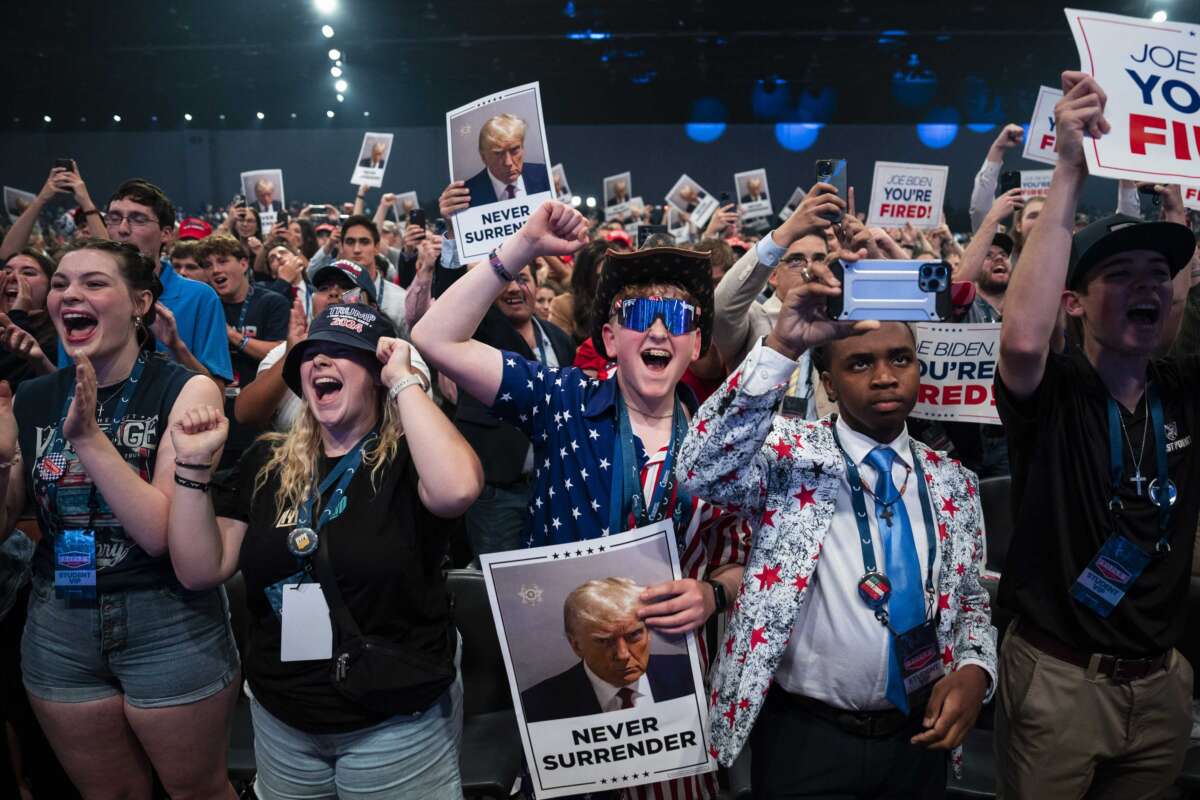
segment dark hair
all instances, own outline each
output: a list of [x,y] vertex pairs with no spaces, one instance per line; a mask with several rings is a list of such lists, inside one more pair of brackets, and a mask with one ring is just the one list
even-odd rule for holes
[[299,248],[299,252],[307,259],[311,260],[319,247],[316,238],[314,225],[309,219],[300,217],[293,217],[290,221],[299,225],[301,232],[301,240]]
[[[258,210],[252,205],[248,205],[242,208],[253,215],[255,220],[255,234],[251,235],[258,235],[261,231],[261,217]],[[243,238],[237,227],[237,219],[230,226],[230,234],[239,241],[245,243]]]
[[710,263],[713,268],[719,268],[723,273],[729,270],[737,260],[733,247],[727,242],[721,239],[710,238],[702,240],[692,247],[696,252],[706,252],[710,254]]
[[157,262],[143,254],[131,244],[110,240],[94,238],[84,238],[69,245],[63,252],[63,256],[69,253],[86,250],[102,252],[112,257],[116,261],[120,276],[132,291],[149,291],[152,296],[152,302],[147,312],[142,319],[144,325],[147,329],[155,319],[154,303],[162,295],[163,287],[156,273]]
[[184,240],[176,243],[172,248],[170,252],[170,258],[173,262],[179,259],[190,259],[199,262],[197,252],[199,244],[199,240]]
[[[834,342],[828,342],[814,348],[810,351],[811,355],[811,362],[818,375],[830,369],[831,363],[831,347]],[[915,325],[908,323],[900,323],[905,325],[913,340],[915,348],[919,342]]]
[[173,228],[175,221],[175,210],[170,200],[160,188],[144,179],[134,178],[126,181],[120,185],[109,199],[109,204],[118,200],[127,199],[146,206],[152,209],[161,228]]
[[208,236],[198,242],[195,252],[196,261],[203,262],[212,256],[229,257],[240,259],[248,259],[248,253],[243,243],[236,237],[224,234]]
[[8,260],[17,256],[25,256],[34,259],[47,278],[52,277],[57,267],[56,261],[46,251],[33,247],[25,247],[10,256]]
[[380,241],[380,234],[378,228],[371,218],[363,214],[350,215],[342,224],[341,231],[341,236],[344,238],[349,228],[356,226],[366,227],[371,234],[373,241],[377,246]]
[[602,239],[590,242],[575,254],[570,289],[573,299],[573,317],[575,338],[579,343],[590,337],[593,325],[592,321],[594,300],[598,284],[600,271],[597,267],[602,265],[604,257],[610,248],[610,244]]

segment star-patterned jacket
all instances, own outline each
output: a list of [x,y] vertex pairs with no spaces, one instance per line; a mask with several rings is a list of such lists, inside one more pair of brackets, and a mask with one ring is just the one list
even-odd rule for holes
[[[710,720],[713,754],[725,766],[732,764],[749,736],[791,635],[799,607],[805,602],[834,513],[845,464],[832,435],[830,418],[812,422],[775,415],[786,384],[754,396],[741,388],[742,376],[756,370],[762,343],[699,409],[680,454],[676,473],[686,490],[750,519],[753,529],[752,547],[728,632],[711,677]],[[979,582],[977,564],[984,547],[983,518],[975,476],[956,461],[915,441],[927,481],[942,551],[939,579],[937,636],[947,670],[956,669],[965,659],[986,664],[995,675],[996,651],[988,595]],[[962,756],[954,753],[956,769]]]

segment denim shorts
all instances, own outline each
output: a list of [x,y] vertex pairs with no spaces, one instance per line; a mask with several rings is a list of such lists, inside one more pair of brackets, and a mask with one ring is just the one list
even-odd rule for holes
[[[462,800],[459,760],[463,719],[463,689],[460,671],[454,682],[431,708],[416,716],[398,716],[362,730],[333,734],[309,734],[281,722],[251,696],[257,775],[254,789],[259,800],[315,800],[329,798],[356,800],[402,798],[417,800]],[[461,652],[461,639],[456,656],[456,668]]]
[[45,701],[69,703],[89,702],[121,694],[135,708],[157,708],[188,704],[210,697],[231,684],[238,673],[239,659],[230,624],[228,601],[223,586],[195,593],[168,586],[100,594],[96,601],[86,603],[58,599],[49,578],[34,577],[20,659],[24,685],[30,694]]

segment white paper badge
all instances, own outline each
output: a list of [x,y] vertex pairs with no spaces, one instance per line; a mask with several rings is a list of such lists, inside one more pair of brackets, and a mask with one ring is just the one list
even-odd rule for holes
[[332,628],[328,606],[319,582],[318,583],[288,584],[283,587],[281,650],[280,658],[282,662],[316,660],[329,660],[332,656]]

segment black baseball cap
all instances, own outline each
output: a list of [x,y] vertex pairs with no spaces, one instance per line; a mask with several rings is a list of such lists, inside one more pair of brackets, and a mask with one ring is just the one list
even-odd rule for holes
[[300,366],[306,358],[306,353],[319,343],[327,342],[366,352],[374,356],[379,340],[383,337],[396,337],[397,333],[391,322],[376,309],[363,304],[336,304],[329,306],[311,322],[307,338],[292,348],[285,359],[283,376],[286,384],[296,395],[301,395]]
[[1083,285],[1088,274],[1099,264],[1113,255],[1134,250],[1149,250],[1159,253],[1167,260],[1172,278],[1190,261],[1195,251],[1196,239],[1188,226],[1171,222],[1148,222],[1125,214],[1114,214],[1087,225],[1073,236],[1066,283],[1068,289],[1077,290]]
[[1015,246],[1014,240],[1009,234],[1002,232],[997,232],[993,237],[991,244],[1001,248],[1007,254],[1011,256]]
[[339,259],[317,270],[314,274],[312,280],[314,287],[319,286],[326,280],[332,277],[339,279],[344,283],[348,280],[349,284],[348,288],[361,288],[373,303],[378,304],[377,290],[366,269],[354,262],[346,259]]

